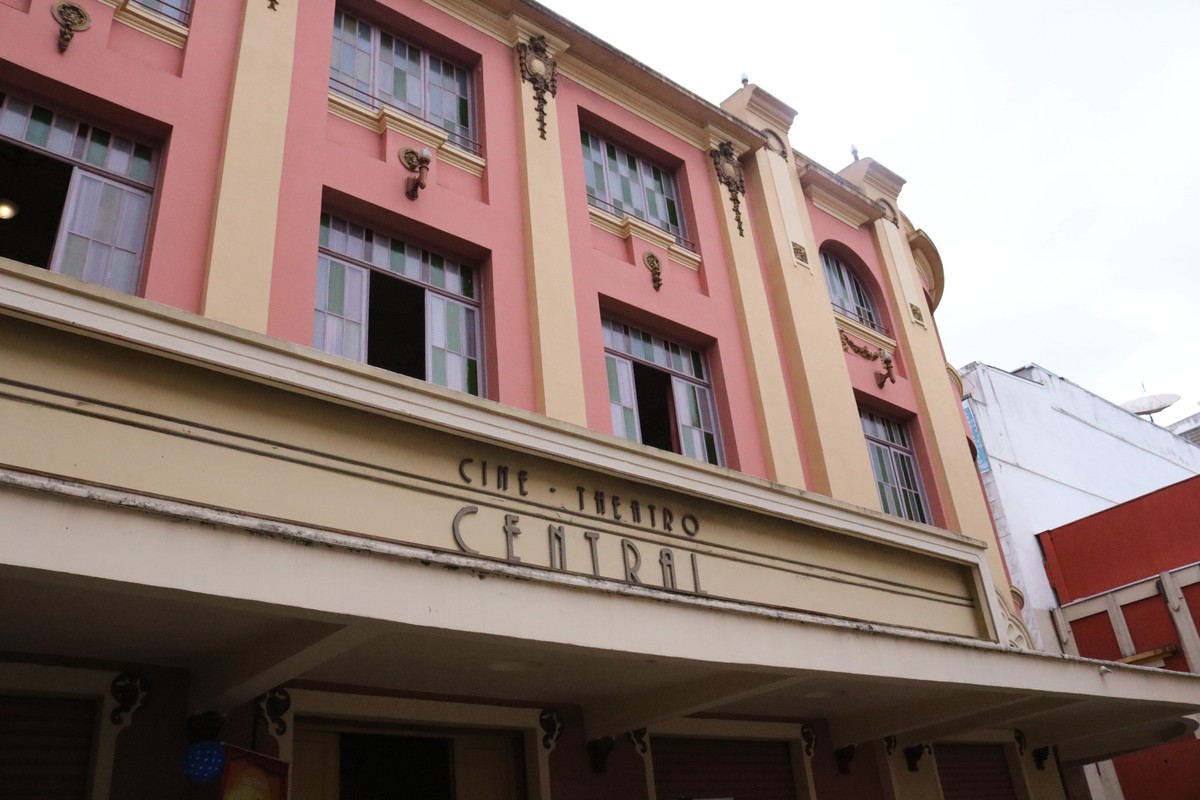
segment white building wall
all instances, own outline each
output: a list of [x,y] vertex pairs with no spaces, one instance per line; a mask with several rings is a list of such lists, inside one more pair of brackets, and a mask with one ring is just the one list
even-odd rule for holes
[[983,481],[1013,583],[1026,597],[1025,618],[1043,648],[1059,650],[1048,610],[1056,605],[1043,565],[1035,535],[1200,473],[1200,447],[1123,409],[1034,364],[1009,373],[975,361],[961,370],[966,397],[986,452],[988,469],[983,472]]

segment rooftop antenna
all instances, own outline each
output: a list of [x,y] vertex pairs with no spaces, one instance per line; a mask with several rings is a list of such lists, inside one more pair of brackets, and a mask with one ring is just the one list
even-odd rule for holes
[[748,75],[745,73],[743,73],[740,80],[743,87],[745,87],[748,85],[749,81]]
[[856,146],[852,144],[851,147],[851,153],[854,161],[858,162],[859,158],[859,154],[858,150]]

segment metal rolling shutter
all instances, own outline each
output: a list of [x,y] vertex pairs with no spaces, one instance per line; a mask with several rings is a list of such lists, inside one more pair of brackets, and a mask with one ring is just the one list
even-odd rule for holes
[[93,730],[96,722],[96,704],[89,700],[9,696],[0,696],[0,798],[20,798],[24,800],[84,800],[88,795]]
[[655,786],[658,800],[677,800],[681,798],[732,798],[736,800],[795,800],[796,793],[788,744],[783,742],[670,738],[653,737],[651,741]]
[[937,769],[943,792],[944,800],[1018,800],[1003,745],[997,744],[937,744],[935,748]]

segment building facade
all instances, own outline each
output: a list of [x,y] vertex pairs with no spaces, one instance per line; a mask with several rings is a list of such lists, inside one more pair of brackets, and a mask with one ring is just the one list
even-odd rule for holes
[[[1046,572],[1062,606],[1056,616],[1066,651],[1077,654],[1192,673],[1200,672],[1200,540],[1197,536],[1197,519],[1200,514],[1200,477],[1193,477],[1038,535],[1046,557]],[[1189,796],[1200,783],[1200,739],[1190,736],[1113,760],[1126,800]]]
[[434,798],[739,797],[1066,797],[1080,765],[1188,731],[1200,694],[1194,677],[1018,650],[1024,635],[965,435],[956,376],[943,357],[932,316],[944,288],[937,248],[896,206],[904,179],[869,158],[833,173],[788,144],[797,112],[753,84],[713,107],[540,6],[516,0],[0,1],[0,265],[0,508],[1,698],[9,742],[0,758],[0,793],[118,798],[224,790],[230,798],[252,783],[295,798],[375,797],[404,786]]
[[1035,364],[1009,372],[976,362],[961,369],[965,398],[964,406],[975,438],[978,465],[1012,582],[1023,597],[1023,616],[1038,646],[1056,653],[1064,649],[1051,615],[1059,603],[1045,569],[1038,535],[1200,473],[1200,449],[1175,433],[1134,414]]

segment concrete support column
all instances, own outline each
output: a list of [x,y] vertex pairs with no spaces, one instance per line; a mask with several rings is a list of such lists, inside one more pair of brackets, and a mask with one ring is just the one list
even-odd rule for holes
[[548,86],[556,68],[553,56],[566,46],[517,20],[517,50],[514,59],[518,89],[518,116],[523,201],[525,206],[525,238],[530,298],[532,349],[537,411],[551,418],[579,425],[587,424],[581,356],[570,247],[559,126],[553,94]]
[[277,211],[281,180],[297,26],[298,2],[283,2],[273,9],[265,2],[245,2],[218,186],[203,303],[203,315],[257,332],[266,332],[277,224]]
[[1200,673],[1200,635],[1185,596],[1174,575],[1169,572],[1162,572],[1159,577],[1161,592],[1179,636],[1180,648],[1185,658],[1189,672]]
[[[728,146],[730,154],[716,162],[712,184],[723,224],[722,230],[735,305],[741,310],[740,321],[749,377],[770,479],[794,487],[805,488],[806,484],[785,381],[758,254],[751,231],[739,160],[747,147],[724,139],[720,132],[711,130],[710,152],[720,153],[723,145]],[[743,186],[732,190],[740,206],[735,209],[729,186],[721,180]]]

